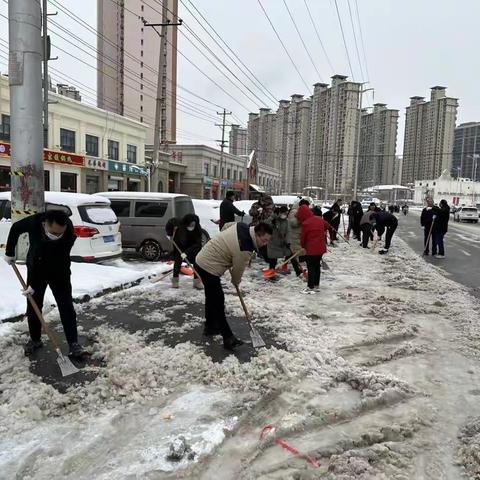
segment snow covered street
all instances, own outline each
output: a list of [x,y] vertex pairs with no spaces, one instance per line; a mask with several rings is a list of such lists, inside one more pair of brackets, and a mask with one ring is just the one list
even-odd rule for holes
[[[261,276],[262,263],[256,261],[241,282],[246,301],[268,346],[256,353],[249,344],[229,356],[218,337],[207,341],[202,337],[203,293],[192,289],[190,278],[182,277],[180,291],[171,290],[169,278],[154,285],[147,280],[127,290],[119,291],[77,306],[82,337],[92,352],[92,360],[71,383],[62,383],[52,354],[44,352],[37,360],[24,358],[21,346],[26,338],[26,322],[0,324],[0,478],[102,480],[130,478],[247,479],[459,479],[480,477],[480,375],[478,314],[480,305],[465,288],[448,280],[395,236],[392,250],[385,256],[342,243],[324,258],[331,270],[322,271],[321,294],[302,295],[303,283],[290,274],[268,284]],[[244,340],[249,340],[239,300],[228,285],[226,299],[233,331]],[[318,468],[276,444],[272,435],[259,442],[260,430],[269,423],[276,427],[275,436],[321,463]],[[172,442],[182,436],[188,448],[181,460],[167,459]],[[58,312],[54,308],[46,317],[59,331]]]

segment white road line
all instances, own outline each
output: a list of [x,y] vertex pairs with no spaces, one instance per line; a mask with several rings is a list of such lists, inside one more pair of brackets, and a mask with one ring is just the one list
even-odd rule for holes
[[468,252],[464,250],[460,249],[459,250],[467,256],[471,256],[472,255]]

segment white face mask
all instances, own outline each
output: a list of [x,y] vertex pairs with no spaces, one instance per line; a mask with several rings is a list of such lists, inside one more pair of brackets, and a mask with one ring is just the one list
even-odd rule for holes
[[58,236],[51,233],[46,230],[45,229],[45,234],[49,240],[55,241],[58,240],[63,237],[63,234],[62,234]]
[[195,230],[195,226],[188,226],[187,228],[188,232],[189,230],[190,232]]
[[287,219],[287,215],[285,214],[281,214],[280,217],[280,219]]

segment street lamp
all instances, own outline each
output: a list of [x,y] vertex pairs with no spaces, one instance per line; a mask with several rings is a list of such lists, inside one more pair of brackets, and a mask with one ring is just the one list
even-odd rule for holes
[[[356,199],[357,195],[358,183],[358,170],[360,151],[361,126],[362,114],[362,107],[363,93],[370,91],[374,92],[374,88],[369,88],[360,90],[360,94],[359,117],[357,137],[357,151],[355,165],[354,185],[353,194],[353,199]],[[365,82],[360,85],[364,85],[369,82]],[[374,99],[374,94],[373,97]]]

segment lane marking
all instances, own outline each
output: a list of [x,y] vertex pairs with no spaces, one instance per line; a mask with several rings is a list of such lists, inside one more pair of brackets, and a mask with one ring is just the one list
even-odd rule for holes
[[464,250],[460,249],[459,249],[461,252],[467,256],[471,256],[472,255],[468,252]]

